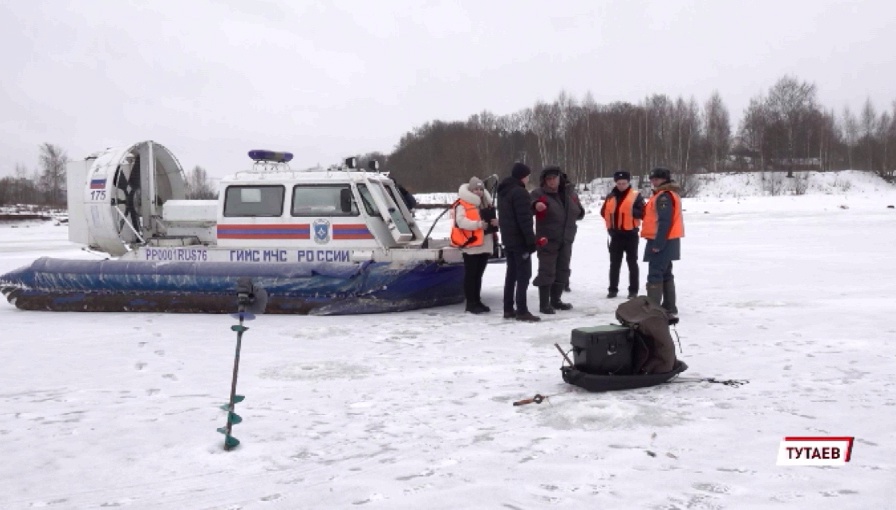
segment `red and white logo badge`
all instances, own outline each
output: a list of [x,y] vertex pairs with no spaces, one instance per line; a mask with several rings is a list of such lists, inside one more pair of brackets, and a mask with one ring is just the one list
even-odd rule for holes
[[777,465],[790,466],[841,466],[850,461],[854,437],[785,437],[780,443],[777,460]]

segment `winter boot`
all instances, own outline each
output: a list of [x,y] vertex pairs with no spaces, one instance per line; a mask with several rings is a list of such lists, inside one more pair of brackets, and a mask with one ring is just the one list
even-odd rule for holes
[[551,305],[550,300],[551,286],[539,286],[539,302],[540,304],[539,309],[540,313],[545,314],[555,314],[555,310]]
[[662,282],[652,283],[648,282],[646,286],[647,296],[653,303],[659,306],[662,304],[664,286]]
[[550,300],[550,304],[554,309],[565,311],[570,310],[574,307],[570,304],[564,302],[560,299],[564,291],[564,284],[555,283],[551,286]]
[[465,310],[467,312],[475,314],[483,314],[491,310],[480,303],[474,303],[472,304],[468,304]]
[[518,321],[527,322],[537,322],[541,320],[540,317],[533,315],[527,311],[528,312],[517,313],[514,318]]
[[610,290],[609,289],[607,296],[605,296],[609,299],[616,298],[618,294],[618,291]]
[[663,297],[662,307],[666,309],[672,317],[677,317],[678,311],[676,304],[676,291],[674,278],[663,282],[663,289],[662,293]]

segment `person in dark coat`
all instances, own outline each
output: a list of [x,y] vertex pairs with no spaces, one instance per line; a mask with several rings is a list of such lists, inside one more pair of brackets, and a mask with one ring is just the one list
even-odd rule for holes
[[643,217],[645,202],[643,197],[630,186],[631,174],[626,171],[616,171],[613,176],[615,185],[605,199],[600,214],[604,218],[610,239],[608,246],[610,257],[609,282],[607,298],[615,298],[618,294],[618,288],[623,255],[627,263],[629,275],[628,299],[636,298],[639,286],[638,248],[639,242],[639,231],[640,221]]
[[562,170],[556,166],[549,166],[542,171],[539,188],[534,189],[530,194],[535,215],[536,242],[539,261],[538,273],[533,282],[539,289],[540,312],[544,314],[554,314],[556,309],[563,310],[572,310],[572,305],[561,300],[564,289],[569,282],[572,247],[577,230],[577,221],[583,218],[585,212],[575,192],[564,182]]
[[[568,178],[568,174],[564,173],[560,176],[563,181],[563,185],[569,187],[569,189],[575,190],[575,186]],[[567,282],[564,288],[564,292],[571,292],[570,282],[571,280],[571,268],[570,271],[570,277]]]
[[414,215],[416,209],[418,204],[415,198],[403,185],[396,183],[396,186],[403,201],[405,205],[411,214]]
[[681,198],[679,194],[680,186],[671,179],[671,173],[668,169],[659,167],[652,170],[649,176],[654,192],[645,207],[641,236],[647,239],[644,256],[644,261],[648,262],[647,291],[648,298],[668,311],[673,319],[677,319],[676,289],[672,267],[673,261],[680,259],[680,240],[684,235]]
[[531,255],[536,250],[536,246],[530,197],[526,189],[531,171],[525,164],[517,162],[512,167],[511,174],[500,182],[497,188],[497,196],[499,229],[506,256],[506,268],[504,292],[504,318],[536,323],[540,318],[530,313],[527,304],[527,292],[532,272]]

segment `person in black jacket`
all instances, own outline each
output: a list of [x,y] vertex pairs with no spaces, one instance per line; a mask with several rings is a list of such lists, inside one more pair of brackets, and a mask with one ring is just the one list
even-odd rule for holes
[[505,248],[506,260],[506,268],[504,294],[504,318],[536,323],[540,318],[530,313],[527,304],[527,292],[532,272],[531,254],[535,252],[536,246],[530,197],[525,188],[532,170],[523,163],[517,162],[512,167],[511,174],[500,182],[497,188],[499,230]]
[[395,182],[396,186],[399,192],[399,194],[405,205],[411,214],[414,215],[418,204],[414,196],[402,185]]

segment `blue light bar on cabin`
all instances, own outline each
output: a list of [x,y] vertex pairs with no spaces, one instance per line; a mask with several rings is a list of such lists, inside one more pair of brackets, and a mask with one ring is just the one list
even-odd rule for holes
[[247,152],[250,158],[257,162],[263,161],[268,162],[285,163],[291,161],[293,158],[293,154],[289,152],[281,152],[265,150],[254,150]]

